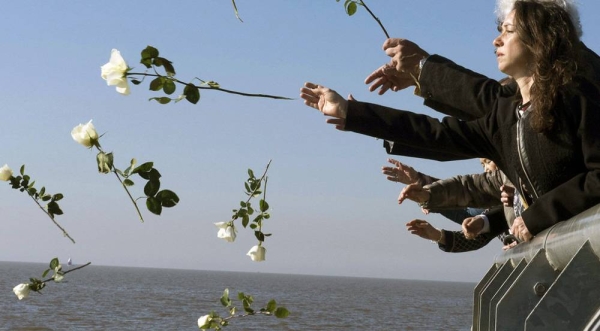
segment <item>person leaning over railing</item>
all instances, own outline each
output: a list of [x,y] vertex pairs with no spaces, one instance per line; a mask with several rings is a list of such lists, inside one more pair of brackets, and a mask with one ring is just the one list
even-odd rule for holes
[[[567,11],[552,3],[529,1],[516,1],[513,9],[501,25],[500,34],[494,41],[499,69],[517,82],[519,88],[514,96],[499,96],[492,110],[483,118],[467,122],[448,116],[441,121],[427,116],[366,103],[346,100],[333,90],[308,82],[301,90],[301,97],[308,106],[318,109],[326,115],[335,117],[326,121],[338,128],[404,144],[420,150],[456,153],[457,157],[485,157],[494,161],[513,183],[517,183],[519,191],[528,207],[521,216],[516,218],[511,229],[514,235],[524,241],[556,223],[567,219],[600,202],[600,132],[596,127],[600,120],[600,93],[594,83],[577,74],[581,44]],[[502,211],[488,215],[491,233],[507,230],[507,223]],[[478,220],[462,226],[467,235],[480,232],[484,224]],[[450,86],[457,86],[456,81],[449,81]]]

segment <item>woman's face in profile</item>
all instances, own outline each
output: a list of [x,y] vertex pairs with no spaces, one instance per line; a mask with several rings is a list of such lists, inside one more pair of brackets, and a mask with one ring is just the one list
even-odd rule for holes
[[496,49],[496,54],[498,65],[498,69],[502,72],[516,79],[521,77],[530,75],[529,64],[531,55],[519,37],[516,31],[516,27],[514,19],[515,12],[513,9],[506,17],[504,21],[499,28],[500,35],[492,41]]

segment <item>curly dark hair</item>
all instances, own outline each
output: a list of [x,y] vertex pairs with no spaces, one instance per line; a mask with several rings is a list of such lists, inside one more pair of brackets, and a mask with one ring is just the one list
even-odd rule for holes
[[572,82],[578,69],[581,44],[575,27],[567,11],[552,2],[542,2],[535,0],[517,0],[514,6],[516,31],[520,39],[533,56],[532,68],[534,81],[530,89],[531,101],[531,124],[533,129],[539,132],[544,132],[552,130],[555,124],[555,115],[553,110],[557,100],[559,90]]

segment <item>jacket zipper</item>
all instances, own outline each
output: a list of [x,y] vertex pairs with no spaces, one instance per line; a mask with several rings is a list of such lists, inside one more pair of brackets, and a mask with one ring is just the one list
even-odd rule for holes
[[540,197],[539,196],[536,190],[536,189],[532,183],[528,173],[525,166],[522,154],[524,153],[524,152],[521,145],[522,141],[521,136],[522,138],[522,132],[521,121],[522,117],[517,119],[517,144],[519,159],[522,169],[529,184],[531,188],[532,189],[536,199]]

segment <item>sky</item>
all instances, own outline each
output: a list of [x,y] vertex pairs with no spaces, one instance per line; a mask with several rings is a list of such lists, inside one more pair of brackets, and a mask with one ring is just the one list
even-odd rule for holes
[[[65,214],[55,218],[77,242],[68,241],[26,194],[13,189],[6,183],[0,191],[0,261],[47,262],[54,257],[84,264],[208,270],[478,282],[502,250],[499,240],[478,251],[459,254],[443,253],[435,244],[407,233],[405,223],[416,218],[425,219],[440,228],[458,231],[459,227],[438,215],[424,215],[413,201],[398,205],[396,200],[402,185],[387,181],[380,171],[388,158],[380,140],[334,129],[318,111],[305,106],[299,97],[300,86],[309,81],[330,87],[343,95],[352,93],[356,99],[440,117],[409,90],[381,95],[369,92],[364,77],[389,60],[381,48],[386,36],[363,8],[350,18],[344,11],[343,3],[332,0],[237,0],[237,7],[243,22],[237,21],[230,0],[179,1],[175,3],[106,0],[101,2],[15,1],[4,3],[0,60],[4,69],[4,79],[0,80],[0,165],[7,163],[15,172],[25,163],[27,174],[50,193],[63,193],[60,205]],[[496,68],[492,40],[497,35],[493,1],[442,1],[432,0],[410,1],[374,0],[366,2],[392,36],[412,40],[431,54],[441,54],[466,67],[493,78],[504,77]],[[158,48],[162,56],[172,61],[180,80],[214,80],[226,89],[291,97],[295,100],[250,98],[214,91],[202,91],[199,103],[158,104],[147,99],[163,94],[148,91],[148,80],[132,88],[131,96],[120,95],[100,78],[100,66],[108,62],[111,49],[117,48],[130,66],[141,72],[140,53],[148,44]],[[116,168],[125,169],[132,157],[141,162],[152,161],[161,174],[162,187],[175,191],[182,200],[175,208],[165,209],[160,217],[150,213],[140,201],[145,222],[141,224],[129,199],[115,177],[97,173],[95,153],[74,142],[70,134],[74,126],[92,120],[102,137],[100,142],[106,151],[114,153]],[[231,212],[245,198],[243,185],[249,168],[261,175],[270,159],[267,194],[272,217],[264,223],[264,232],[273,234],[262,244],[267,248],[266,262],[252,262],[246,253],[257,241],[251,231],[236,223],[239,233],[234,244],[218,239],[214,222],[231,220]],[[401,157],[401,161],[438,178],[482,172],[478,160],[441,162]],[[600,11],[600,2],[592,0],[579,1],[585,42],[594,51],[600,51],[600,23],[592,18]],[[141,185],[130,189],[135,197],[142,195]]]

